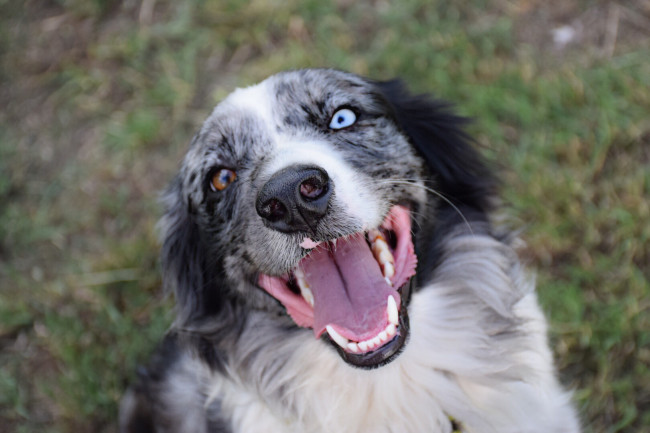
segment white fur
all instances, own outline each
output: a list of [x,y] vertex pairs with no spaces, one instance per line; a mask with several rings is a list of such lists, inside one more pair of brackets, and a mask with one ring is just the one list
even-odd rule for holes
[[326,171],[333,183],[335,190],[334,200],[344,209],[351,219],[360,223],[360,228],[378,227],[381,223],[381,215],[386,212],[387,205],[381,203],[373,192],[372,181],[353,169],[345,159],[335,151],[329,143],[300,135],[299,131],[293,134],[277,132],[272,126],[276,124],[271,104],[275,100],[270,89],[270,82],[267,80],[257,85],[237,90],[218,106],[218,109],[227,110],[235,109],[258,117],[263,125],[269,125],[264,136],[272,142],[266,153],[269,159],[260,175],[260,179],[267,179],[284,168],[294,165],[305,165],[318,166]]

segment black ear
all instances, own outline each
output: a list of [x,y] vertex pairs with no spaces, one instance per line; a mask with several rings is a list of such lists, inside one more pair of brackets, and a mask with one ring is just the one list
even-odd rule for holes
[[392,109],[394,118],[426,161],[435,182],[434,188],[457,207],[469,208],[484,213],[490,209],[492,200],[496,190],[496,180],[478,152],[472,145],[472,141],[463,128],[470,120],[454,114],[450,104],[435,100],[426,95],[412,95],[400,80],[392,80],[376,83],[381,95]]
[[216,265],[208,266],[208,250],[192,211],[190,203],[183,196],[182,183],[181,179],[177,178],[163,196],[163,201],[167,207],[166,214],[160,222],[163,240],[161,261],[165,288],[175,292],[178,318],[183,324],[212,312],[216,308],[215,302],[218,298],[215,292],[216,282],[214,278]]

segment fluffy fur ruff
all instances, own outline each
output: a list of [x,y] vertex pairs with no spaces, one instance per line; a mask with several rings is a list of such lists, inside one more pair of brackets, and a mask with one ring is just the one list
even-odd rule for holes
[[[533,280],[522,267],[515,251],[516,235],[494,226],[496,181],[462,129],[466,120],[451,113],[449,106],[425,96],[411,96],[399,81],[376,82],[335,70],[303,70],[277,74],[255,86],[238,90],[218,105],[193,140],[179,174],[166,195],[167,213],[162,222],[164,280],[176,294],[178,318],[146,369],[140,371],[137,383],[125,394],[119,421],[122,432],[433,432],[448,433],[459,426],[463,432],[574,433],[580,429],[569,395],[558,384],[546,336],[546,322],[536,300]],[[318,248],[329,248],[329,256],[337,256],[336,247],[377,227],[389,238],[386,222],[395,209],[406,209],[411,239],[393,239],[396,273],[407,275],[407,284],[395,277],[382,289],[396,297],[400,315],[395,338],[376,340],[374,349],[361,345],[366,326],[390,326],[390,312],[371,323],[355,318],[329,323],[346,336],[333,337],[334,331],[318,331],[319,317],[336,315],[330,299],[313,284],[315,307],[309,308],[309,297],[296,290],[297,265],[306,267]],[[411,277],[400,253],[398,243],[413,245],[418,271]],[[344,305],[368,314],[364,301]],[[358,289],[359,296],[373,297],[372,291]],[[345,282],[350,298],[356,293]]]

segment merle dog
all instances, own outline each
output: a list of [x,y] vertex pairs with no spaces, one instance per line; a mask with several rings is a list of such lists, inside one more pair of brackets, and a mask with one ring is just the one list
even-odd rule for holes
[[166,195],[167,212],[162,222],[164,281],[176,293],[177,319],[150,363],[123,399],[119,424],[124,432],[451,432],[579,432],[579,425],[568,395],[558,384],[546,336],[546,322],[536,300],[533,280],[522,267],[515,250],[516,235],[494,223],[496,180],[463,131],[464,119],[452,113],[448,105],[424,96],[412,96],[399,81],[377,82],[335,70],[301,70],[277,74],[254,86],[236,91],[216,107],[193,140],[179,173]]

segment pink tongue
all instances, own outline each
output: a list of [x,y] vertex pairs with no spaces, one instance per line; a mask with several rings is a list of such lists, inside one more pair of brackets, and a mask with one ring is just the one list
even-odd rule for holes
[[400,296],[385,280],[378,263],[373,256],[363,234],[358,234],[348,238],[339,239],[335,248],[330,245],[320,245],[298,264],[303,270],[314,297],[314,332],[317,337],[321,335],[327,325],[331,325],[343,336],[351,340],[360,341],[374,337],[386,327],[387,321],[386,309],[388,296],[392,294],[399,306]]

